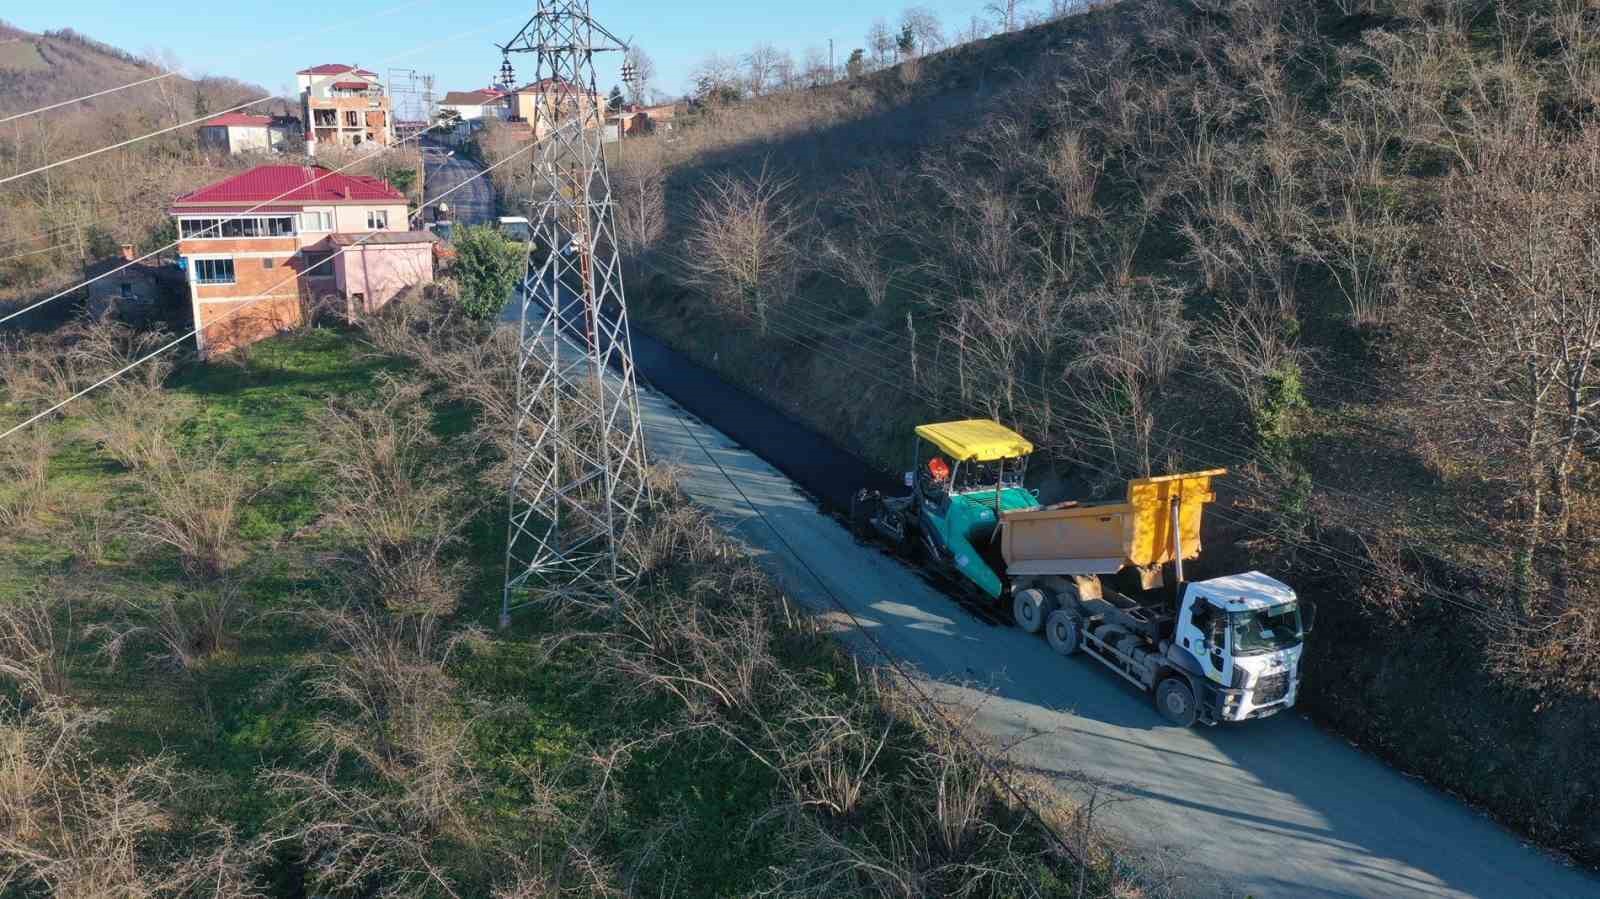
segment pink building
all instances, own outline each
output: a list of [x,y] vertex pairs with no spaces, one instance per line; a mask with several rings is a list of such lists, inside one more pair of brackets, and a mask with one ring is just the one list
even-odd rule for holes
[[334,257],[335,279],[342,288],[346,317],[354,317],[380,309],[408,286],[433,281],[433,244],[437,239],[427,232],[420,232],[397,231],[371,234],[334,234],[329,238],[332,244],[345,250]]

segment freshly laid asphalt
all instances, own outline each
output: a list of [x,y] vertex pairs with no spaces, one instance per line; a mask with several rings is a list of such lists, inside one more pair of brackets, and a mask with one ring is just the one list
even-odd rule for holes
[[[425,141],[420,145],[424,160],[425,198],[444,197],[442,201],[448,208],[447,218],[459,226],[488,224],[497,221],[493,187],[485,177],[473,180],[483,167],[457,153],[448,156],[450,150],[440,145]],[[422,218],[426,222],[433,221],[433,202]],[[462,184],[466,185],[445,196],[447,192]]]

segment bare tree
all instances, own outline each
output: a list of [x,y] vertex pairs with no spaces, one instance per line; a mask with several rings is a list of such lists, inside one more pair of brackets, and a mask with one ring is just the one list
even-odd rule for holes
[[695,85],[694,98],[701,102],[722,102],[731,91],[734,98],[742,93],[743,79],[740,60],[734,58],[713,54],[706,57],[691,70],[690,76]]
[[1157,417],[1164,388],[1188,351],[1188,329],[1182,314],[1182,290],[1175,285],[1149,279],[1132,284],[1112,284],[1083,300],[1083,317],[1099,325],[1080,338],[1080,354],[1070,368],[1066,386],[1079,414],[1094,426],[1095,450],[1111,459],[1118,469],[1146,477],[1153,473],[1162,447],[1157,445]]
[[890,64],[894,57],[897,45],[896,38],[892,30],[885,20],[879,19],[874,21],[870,27],[866,37],[867,47],[875,68],[882,68]]
[[805,51],[801,62],[800,77],[806,87],[815,87],[830,83],[833,79],[833,72],[827,51],[820,47],[810,46]]
[[1018,26],[1018,11],[1019,5],[1017,0],[996,0],[985,5],[985,9],[996,22],[998,29],[1003,33],[1013,32]]
[[332,711],[319,717],[308,731],[309,748],[325,759],[319,767],[274,769],[261,774],[262,785],[287,801],[269,843],[291,843],[301,848],[310,878],[324,890],[342,892],[367,883],[381,872],[386,888],[396,895],[408,887],[457,896],[448,853],[474,850],[481,833],[473,826],[471,804],[481,789],[469,750],[472,707],[461,700],[444,665],[478,635],[474,631],[446,636],[431,618],[393,618],[373,609],[308,612],[308,620],[322,629],[335,649],[319,663],[312,689]]
[[[753,95],[763,95],[780,86],[779,77],[780,69],[785,66],[786,51],[781,51],[772,44],[763,43],[755,46],[744,58],[745,82],[748,92]],[[787,64],[792,71],[792,59]]]
[[322,459],[333,474],[328,492],[327,524],[345,539],[338,557],[357,584],[358,595],[375,599],[397,614],[449,616],[457,605],[461,583],[460,566],[445,559],[446,550],[457,542],[468,517],[452,485],[461,479],[461,471],[432,430],[432,412],[423,400],[425,389],[421,383],[384,379],[375,402],[340,402],[318,418]]
[[792,179],[780,179],[764,167],[755,177],[726,174],[714,177],[698,196],[695,223],[685,243],[684,263],[696,281],[732,312],[753,317],[765,332],[769,307],[784,295],[795,278],[802,255],[802,244],[811,225],[790,199]]
[[1249,414],[1263,439],[1272,439],[1274,423],[1271,419],[1277,388],[1290,378],[1298,379],[1306,354],[1296,339],[1297,323],[1278,306],[1255,297],[1243,303],[1224,303],[1217,316],[1201,328],[1196,338],[1196,346],[1206,376],[1236,396]]
[[913,37],[916,54],[923,55],[939,51],[945,46],[945,39],[939,18],[933,10],[925,6],[912,6],[902,11],[900,21],[902,29]]
[[1478,150],[1477,173],[1455,175],[1447,182],[1431,241],[1413,278],[1425,301],[1422,308],[1427,344],[1440,352],[1429,374],[1430,399],[1436,410],[1429,422],[1451,421],[1442,414],[1454,410],[1475,462],[1515,484],[1516,571],[1523,616],[1541,611],[1535,589],[1537,557],[1546,550],[1554,555],[1558,588],[1570,549],[1574,476],[1581,446],[1591,442],[1600,396],[1600,223],[1600,171],[1592,164],[1600,150],[1600,131],[1592,127],[1567,140],[1530,128],[1524,140],[1488,142]]
[[666,232],[665,178],[666,172],[658,155],[648,152],[626,155],[631,148],[624,148],[624,157],[617,169],[614,193],[617,203],[619,248],[626,262],[637,265],[647,253],[655,247]]
[[629,47],[624,56],[624,65],[631,66],[634,79],[627,84],[632,103],[643,105],[647,104],[650,93],[650,88],[657,74],[656,66],[650,55],[640,46],[636,44]]

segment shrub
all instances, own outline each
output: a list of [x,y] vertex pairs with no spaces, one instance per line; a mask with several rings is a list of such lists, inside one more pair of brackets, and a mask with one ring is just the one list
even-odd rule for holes
[[178,454],[168,463],[136,470],[134,474],[144,491],[147,507],[130,515],[125,528],[128,535],[150,546],[166,546],[177,551],[183,570],[193,578],[220,578],[245,559],[245,550],[237,532],[246,502],[263,487],[251,484],[250,474],[226,462],[221,449]]
[[464,314],[474,321],[489,321],[495,319],[509,302],[526,269],[525,251],[490,226],[464,227],[454,243],[457,255],[453,274],[459,283],[459,304]]

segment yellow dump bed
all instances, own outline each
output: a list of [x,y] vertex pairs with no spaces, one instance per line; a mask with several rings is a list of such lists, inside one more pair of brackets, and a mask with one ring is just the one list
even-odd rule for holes
[[1128,566],[1150,568],[1173,560],[1172,503],[1179,499],[1179,523],[1183,556],[1186,560],[1199,556],[1203,505],[1214,500],[1211,479],[1226,474],[1224,469],[1130,480],[1126,502],[1071,506],[1004,513],[1002,517],[1002,551],[1010,575],[1078,575],[1115,573]]

